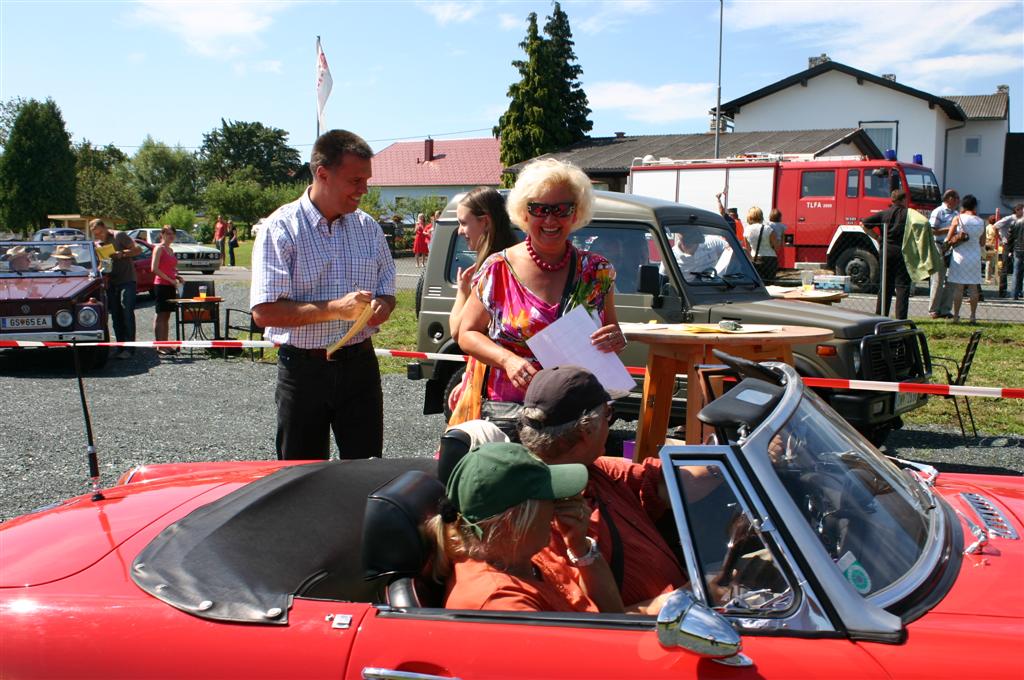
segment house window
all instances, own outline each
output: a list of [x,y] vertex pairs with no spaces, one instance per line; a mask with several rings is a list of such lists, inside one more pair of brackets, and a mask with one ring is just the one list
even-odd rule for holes
[[815,197],[824,196],[830,197],[835,195],[835,171],[806,171],[802,173],[801,192],[801,197],[807,197],[811,196]]
[[860,125],[883,154],[890,149],[898,152],[898,121],[860,121]]
[[981,137],[966,137],[965,142],[964,153],[967,155],[980,155]]

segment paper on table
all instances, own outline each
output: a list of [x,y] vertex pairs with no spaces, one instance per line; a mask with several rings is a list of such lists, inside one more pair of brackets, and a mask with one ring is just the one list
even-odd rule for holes
[[326,354],[328,358],[335,352],[345,345],[349,340],[362,330],[366,325],[373,313],[371,306],[368,303],[355,321],[353,325],[345,335],[326,349]]
[[536,358],[545,369],[563,365],[576,365],[585,368],[593,373],[609,393],[617,392],[611,396],[620,396],[634,388],[635,383],[617,354],[602,352],[590,343],[590,335],[599,328],[597,324],[583,307],[576,307],[528,340],[527,344]]

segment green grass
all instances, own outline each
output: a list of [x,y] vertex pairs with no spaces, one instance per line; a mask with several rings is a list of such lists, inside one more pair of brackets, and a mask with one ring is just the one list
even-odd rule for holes
[[[971,333],[975,330],[981,330],[983,334],[967,382],[970,386],[1003,387],[1024,387],[1024,323],[980,322],[978,326],[951,323],[947,320],[913,319],[926,334],[930,352],[934,356],[952,357],[959,364]],[[971,405],[979,433],[994,434],[1024,434],[1024,403],[1017,399],[972,398]],[[932,396],[925,406],[903,417],[908,424],[935,424],[957,427],[955,412],[951,400]],[[936,365],[933,371],[933,382],[946,383],[945,373]]]

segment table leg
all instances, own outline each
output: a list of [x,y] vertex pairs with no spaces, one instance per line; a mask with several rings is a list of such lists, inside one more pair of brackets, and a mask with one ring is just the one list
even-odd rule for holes
[[697,371],[698,361],[693,361],[687,368],[687,386],[685,440],[688,445],[698,445],[702,443],[703,428],[701,422],[697,416],[703,405],[703,393],[700,387],[700,378]]
[[175,307],[175,339],[180,342],[183,338],[182,327],[183,329],[182,318],[182,313],[181,306],[176,304]]
[[680,364],[676,359],[656,355],[652,350],[649,354],[645,375],[644,387],[637,432],[634,461],[639,462],[647,458],[656,456],[659,448],[664,444],[674,393],[676,371],[680,369]]

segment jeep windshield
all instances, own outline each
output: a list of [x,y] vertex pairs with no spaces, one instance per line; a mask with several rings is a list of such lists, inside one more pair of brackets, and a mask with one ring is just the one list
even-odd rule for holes
[[[732,232],[717,227],[695,224],[681,225],[665,225],[665,235],[670,244],[674,262],[684,283],[689,286],[712,286],[729,289],[737,286],[760,287],[760,280],[749,259]],[[663,261],[660,268],[661,273],[667,276],[669,263]]]
[[84,277],[96,274],[95,249],[91,241],[70,241],[54,242],[32,241],[30,242],[0,242],[0,278]]

